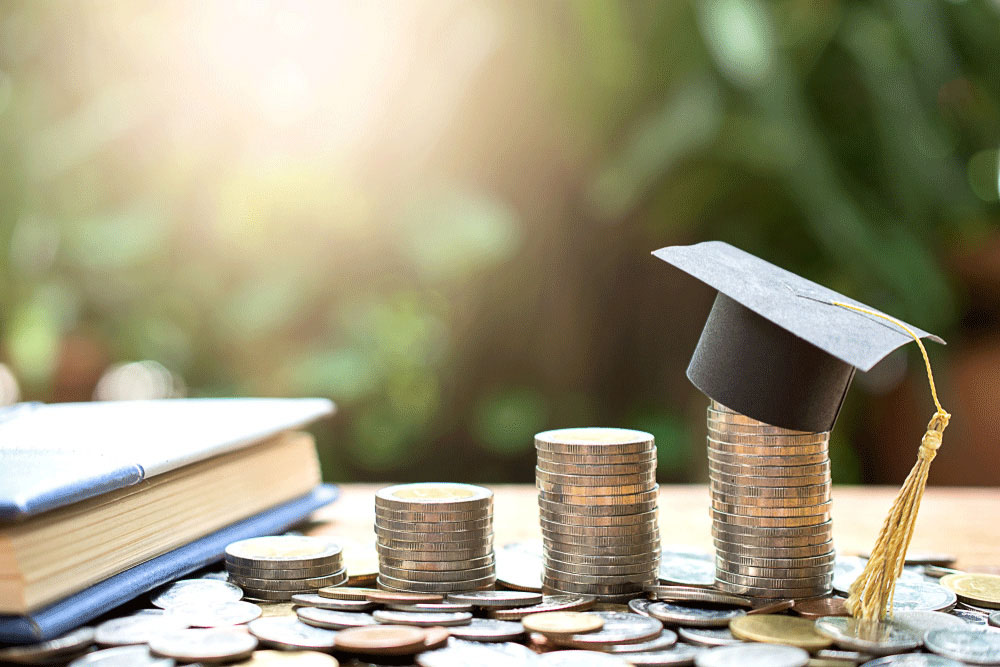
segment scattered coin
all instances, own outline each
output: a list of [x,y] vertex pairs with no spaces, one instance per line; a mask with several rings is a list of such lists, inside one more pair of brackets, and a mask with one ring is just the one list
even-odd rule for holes
[[693,586],[713,586],[715,579],[715,565],[714,560],[710,555],[692,552],[685,552],[663,549],[661,553],[658,574],[659,580],[671,584]]
[[602,628],[605,622],[599,615],[587,612],[559,611],[551,611],[528,615],[521,621],[527,631],[540,633],[547,636],[558,635],[570,635],[580,633],[594,632]]
[[980,665],[995,665],[1000,664],[1000,630],[993,628],[950,629],[933,630],[927,633],[924,639],[925,647],[933,653],[962,662]]
[[101,650],[84,655],[70,663],[69,667],[174,667],[175,663],[173,659],[153,657],[146,645],[139,646],[123,646]]
[[183,662],[218,663],[231,662],[249,657],[258,645],[257,639],[249,633],[225,629],[187,629],[162,634],[151,638],[149,642],[149,650],[153,655],[170,658]]
[[933,611],[906,610],[894,612],[892,619],[894,623],[908,629],[922,637],[929,631],[937,629],[962,628],[968,626],[965,621],[949,613]]
[[262,615],[262,610],[258,605],[243,601],[210,601],[206,602],[191,602],[177,605],[169,608],[169,615],[178,618],[190,627],[205,628],[232,626],[248,623]]
[[751,643],[714,648],[697,656],[694,663],[698,667],[805,667],[809,662],[809,654],[801,648],[790,646],[773,645],[758,643]]
[[652,617],[668,625],[676,625],[692,627],[721,627],[728,626],[731,620],[745,615],[745,611],[739,609],[723,608],[709,608],[677,603],[661,602],[656,602],[646,607],[646,612]]
[[722,592],[699,588],[676,586],[648,585],[643,588],[657,600],[666,601],[678,601],[697,602],[747,608],[751,608],[754,603],[749,599],[744,597]]
[[1000,608],[1000,575],[988,574],[965,574],[947,575],[940,580],[941,585],[953,592],[964,602],[981,607],[996,609]]
[[889,620],[875,622],[843,617],[825,617],[815,621],[815,628],[817,632],[831,639],[839,647],[878,656],[899,653],[919,648],[923,643],[921,634]]
[[535,664],[546,667],[629,667],[630,663],[613,655],[582,650],[563,650],[544,654],[539,657]]
[[734,636],[728,627],[695,628],[691,627],[681,627],[677,631],[681,638],[692,644],[712,647],[740,643],[744,641]]
[[473,605],[466,603],[461,603],[446,601],[437,603],[417,603],[413,604],[403,603],[396,603],[385,605],[388,609],[392,609],[400,611],[429,612],[471,612],[473,609]]
[[1000,627],[1000,611],[991,613],[988,621],[990,625],[996,627]]
[[907,654],[892,655],[881,657],[864,663],[861,667],[964,667],[963,663],[951,659],[936,655],[930,654],[921,654],[911,653]]
[[319,628],[306,624],[293,617],[270,617],[253,620],[248,626],[249,632],[264,644],[273,647],[286,650],[309,649],[331,650],[334,646],[337,633],[331,630]]
[[151,596],[152,605],[164,609],[186,603],[204,603],[222,601],[239,601],[243,596],[243,590],[238,586],[228,582],[210,579],[190,579],[176,581]]
[[358,611],[362,612],[369,611],[376,608],[377,604],[364,600],[357,600],[339,599],[326,597],[313,593],[294,594],[290,601],[296,605],[343,611]]
[[733,619],[728,625],[734,637],[750,641],[793,646],[812,651],[828,647],[833,643],[829,637],[818,633],[813,622],[807,619],[780,615],[752,615]]
[[49,662],[53,662],[58,658],[68,659],[72,656],[81,653],[94,643],[95,629],[90,627],[83,627],[54,639],[34,644],[19,646],[10,646],[0,649],[0,663],[5,662],[20,664],[39,664]]
[[451,628],[437,627],[423,628],[425,634],[424,645],[424,650],[433,650],[445,646],[448,642],[451,636]]
[[977,611],[957,607],[946,613],[948,613],[968,624],[975,625],[990,625],[989,616]]
[[534,592],[540,592],[542,588],[542,546],[540,541],[507,544],[496,550],[496,568],[497,582],[510,589]]
[[670,648],[656,651],[636,653],[631,653],[623,657],[633,666],[668,667],[694,665],[697,657],[707,652],[707,648],[683,644],[676,644]]
[[[565,635],[561,634],[551,634],[550,639],[559,644],[575,648],[591,648],[612,644],[633,643],[648,640],[659,635],[663,629],[662,623],[655,618],[642,616],[629,612],[586,612],[599,618],[604,624],[599,630],[581,633]],[[530,620],[535,617],[528,617],[524,622]]]
[[444,595],[436,593],[428,593],[389,591],[374,589],[364,595],[368,601],[384,604],[388,604],[401,602],[410,603],[427,603],[440,602],[444,601]]
[[308,607],[300,607],[296,612],[299,620],[311,626],[330,629],[340,629],[357,627],[378,624],[371,614],[356,612],[346,612]]
[[525,634],[525,627],[519,622],[490,619],[472,618],[468,624],[451,627],[450,631],[453,636],[463,639],[475,641],[494,642],[520,640]]
[[257,650],[248,660],[234,664],[233,667],[338,667],[340,663],[332,656],[314,651],[289,651]]
[[366,627],[355,627],[344,630],[337,635],[336,646],[339,650],[358,653],[381,655],[408,655],[424,650],[426,636],[426,632],[419,628],[408,626],[382,625],[374,625]]
[[182,629],[188,627],[183,620],[167,615],[152,615],[142,614],[111,619],[100,624],[95,628],[94,641],[98,644],[104,646],[119,646],[148,643],[151,638],[164,633]]
[[583,611],[592,607],[595,603],[596,597],[587,595],[544,595],[541,603],[529,606],[510,609],[491,610],[487,612],[493,617],[502,620],[518,620],[533,614],[555,611]]
[[656,601],[645,598],[634,598],[627,603],[628,609],[634,613],[645,616],[649,616],[648,611],[648,607]]
[[793,613],[808,619],[814,620],[819,618],[831,616],[849,616],[845,603],[847,599],[834,596],[826,597],[795,601],[791,609]]
[[424,652],[416,656],[415,660],[420,667],[463,667],[472,665],[488,667],[500,667],[506,665],[537,665],[538,656],[530,649],[520,644],[509,642],[485,643],[451,638],[446,647],[437,650]]
[[468,612],[413,612],[390,610],[377,610],[372,613],[372,618],[381,623],[423,627],[464,625],[469,623],[472,618],[472,614]]
[[508,591],[488,590],[486,591],[474,591],[450,594],[447,599],[451,601],[468,603],[476,607],[493,608],[513,608],[542,603],[543,597],[541,593],[536,593],[516,591]]

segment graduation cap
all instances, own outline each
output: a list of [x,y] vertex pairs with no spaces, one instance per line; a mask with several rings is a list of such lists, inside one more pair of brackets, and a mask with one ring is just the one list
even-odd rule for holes
[[832,429],[856,369],[867,371],[898,347],[915,340],[923,356],[936,409],[921,442],[917,460],[885,520],[864,572],[852,586],[847,604],[853,615],[868,620],[879,620],[887,613],[896,582],[903,568],[930,466],[951,417],[938,402],[929,360],[921,338],[944,344],[944,340],[722,242],[712,241],[689,246],[669,246],[652,254],[719,291],[687,371],[687,376],[705,395],[729,408],[764,423],[799,431],[824,432]]
[[[768,424],[801,431],[820,432],[831,431],[856,369],[867,371],[897,348],[914,340],[903,329],[879,317],[844,308],[836,303],[871,308],[723,242],[712,241],[690,246],[673,246],[656,250],[653,254],[719,291],[688,368],[687,377],[707,396],[731,409]],[[939,337],[907,324],[917,336],[944,343]]]

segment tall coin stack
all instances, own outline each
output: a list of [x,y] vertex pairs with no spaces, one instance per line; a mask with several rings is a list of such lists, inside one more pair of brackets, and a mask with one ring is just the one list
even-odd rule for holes
[[282,535],[246,539],[229,544],[225,551],[225,563],[229,581],[241,587],[247,596],[263,600],[288,601],[294,594],[315,592],[321,588],[344,585],[348,577],[344,564],[341,547],[326,538],[292,535]]
[[375,498],[375,528],[379,561],[378,587],[388,590],[445,593],[492,588],[496,581],[493,541],[493,493],[485,488],[468,484],[450,483],[417,483],[392,486],[378,491]]
[[762,598],[804,598],[828,594],[831,589],[835,553],[832,540],[830,463],[828,453],[829,433],[811,433],[780,428],[752,419],[713,402],[708,409],[708,452],[714,541],[716,548],[716,585],[724,591]]
[[660,552],[657,512],[656,449],[653,436],[645,432],[610,428],[576,428],[541,432],[535,438],[537,457],[536,480],[543,544],[543,591],[547,593],[591,594],[607,602],[626,601],[642,591],[643,585],[656,582]]

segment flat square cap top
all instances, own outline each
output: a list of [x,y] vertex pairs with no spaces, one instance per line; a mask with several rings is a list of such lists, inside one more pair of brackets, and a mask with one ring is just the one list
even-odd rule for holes
[[[836,301],[876,310],[781,268],[719,240],[688,246],[671,246],[652,252],[655,256],[689,274],[794,335],[842,361],[863,371],[869,370],[895,349],[911,341],[911,337],[898,327],[874,317],[832,304]],[[905,322],[918,336],[943,344],[944,340]]]

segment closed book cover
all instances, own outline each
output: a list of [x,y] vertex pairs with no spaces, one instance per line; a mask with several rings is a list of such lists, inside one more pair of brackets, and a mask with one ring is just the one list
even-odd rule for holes
[[296,499],[212,533],[196,541],[133,567],[51,605],[24,616],[0,616],[0,643],[31,643],[56,637],[78,627],[128,601],[155,588],[222,559],[226,545],[238,540],[264,535],[279,533],[307,518],[310,513],[336,499],[339,490],[330,485],[321,485],[307,495]]
[[238,449],[285,430],[298,428],[333,412],[334,404],[326,399],[276,399],[242,398],[234,399],[188,399],[52,404],[21,404],[0,410],[0,522],[18,521],[37,514],[139,483],[143,480],[219,454]]

